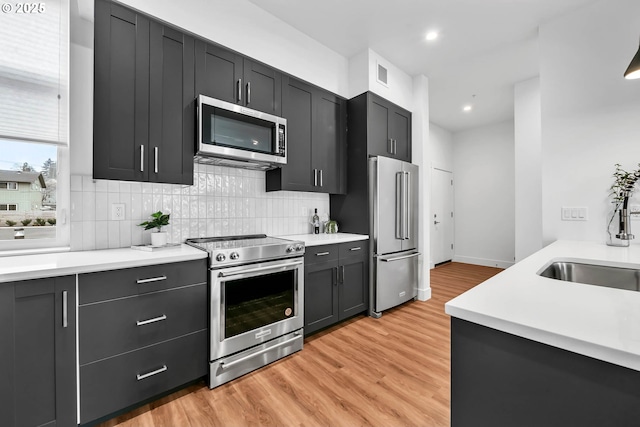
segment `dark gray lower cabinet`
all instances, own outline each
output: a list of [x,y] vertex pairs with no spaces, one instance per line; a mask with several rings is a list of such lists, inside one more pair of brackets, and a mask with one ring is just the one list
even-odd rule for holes
[[207,264],[206,259],[83,274],[78,275],[79,297],[78,317],[79,327],[80,418],[82,424],[94,424],[119,412],[207,375],[208,369],[208,317]]
[[75,275],[0,284],[0,426],[57,426],[64,427],[76,425],[75,302]]
[[309,334],[366,311],[368,307],[368,241],[363,241],[308,247],[305,256],[305,334]]
[[568,427],[635,426],[640,424],[640,372],[537,342],[456,318],[451,318],[451,427],[513,426],[524,427]]

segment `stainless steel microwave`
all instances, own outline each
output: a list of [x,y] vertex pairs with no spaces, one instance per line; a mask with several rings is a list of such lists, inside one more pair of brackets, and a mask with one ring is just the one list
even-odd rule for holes
[[264,170],[271,169],[287,163],[287,140],[286,119],[231,103],[202,95],[198,95],[197,103],[198,138],[195,157],[198,162],[253,169]]

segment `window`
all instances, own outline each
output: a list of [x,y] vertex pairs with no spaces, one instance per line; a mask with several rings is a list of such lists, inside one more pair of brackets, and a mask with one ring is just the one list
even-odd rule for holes
[[19,189],[18,188],[18,186],[17,182],[0,182],[0,189],[15,190]]
[[[48,0],[34,4],[9,2],[0,15],[0,112],[0,256],[14,251],[69,246],[69,226],[65,216],[69,203],[68,127],[69,43],[69,0]],[[15,227],[24,227],[24,237],[16,238]]]

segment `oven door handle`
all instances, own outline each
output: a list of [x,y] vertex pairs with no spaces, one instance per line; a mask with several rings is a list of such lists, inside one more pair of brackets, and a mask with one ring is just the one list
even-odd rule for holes
[[302,339],[302,335],[297,335],[294,337],[277,344],[263,349],[256,352],[240,358],[231,362],[220,362],[220,368],[224,370],[224,369],[228,369],[232,367],[245,361],[273,350],[277,348],[285,346],[299,339]]
[[249,274],[269,271],[276,270],[274,271],[285,269],[291,267],[296,267],[302,265],[303,263],[302,261],[297,261],[299,262],[285,263],[276,265],[254,268],[250,269],[238,270],[231,272],[220,271],[218,274],[219,277],[223,277],[244,276]]

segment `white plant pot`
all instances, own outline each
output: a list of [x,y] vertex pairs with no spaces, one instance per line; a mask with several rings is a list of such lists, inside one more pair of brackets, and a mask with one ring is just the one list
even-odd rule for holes
[[151,245],[154,246],[165,246],[167,243],[167,233],[165,232],[155,232],[151,233]]

